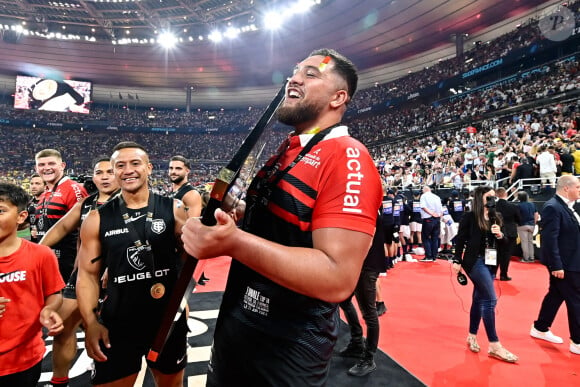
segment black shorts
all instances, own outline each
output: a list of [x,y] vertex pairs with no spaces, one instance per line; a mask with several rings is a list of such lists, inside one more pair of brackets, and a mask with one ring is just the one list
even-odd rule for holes
[[78,271],[78,269],[74,269],[70,276],[70,277],[63,291],[63,297],[68,299],[72,299],[76,300],[77,299],[76,292],[76,286]]
[[69,280],[73,271],[75,259],[76,259],[76,251],[71,252],[67,250],[63,250],[53,249],[53,250],[57,256],[59,266],[59,270],[63,279],[65,282]]
[[[154,338],[154,334],[147,338],[137,335],[133,332],[117,332],[114,327],[108,327],[111,347],[106,349],[101,343],[101,349],[107,357],[107,362],[94,362],[94,368],[91,378],[93,384],[100,384],[109,383],[139,372],[141,369],[142,357],[147,355]],[[147,360],[148,367],[155,369],[164,374],[174,374],[184,369],[187,364],[187,317],[184,313],[176,324],[163,349],[159,356],[158,361],[154,363]],[[141,321],[137,324],[144,324],[146,321]]]
[[387,244],[392,244],[394,240],[393,237],[394,232],[395,228],[394,224],[385,225],[384,223],[383,227],[384,237],[384,243]]

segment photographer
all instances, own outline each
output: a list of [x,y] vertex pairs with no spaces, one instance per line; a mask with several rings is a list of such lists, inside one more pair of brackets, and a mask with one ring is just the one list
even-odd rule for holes
[[485,186],[475,188],[471,212],[466,213],[461,220],[456,240],[456,249],[452,267],[455,273],[460,273],[463,268],[473,283],[474,287],[470,316],[469,333],[467,337],[467,345],[470,350],[477,353],[480,349],[476,337],[481,320],[483,320],[489,343],[488,355],[503,361],[515,363],[519,358],[502,346],[497,335],[495,327],[495,308],[497,301],[493,283],[492,267],[497,265],[497,248],[499,244],[505,243],[506,237],[501,229],[503,223],[500,215],[495,212],[495,193],[491,187]]

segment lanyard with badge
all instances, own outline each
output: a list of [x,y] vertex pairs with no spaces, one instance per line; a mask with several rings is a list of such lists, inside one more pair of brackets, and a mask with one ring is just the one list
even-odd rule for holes
[[[495,245],[490,242],[492,240],[490,236],[490,232],[486,231],[485,240],[485,250],[484,255],[485,263],[486,265],[495,266],[497,265],[497,249],[490,247],[493,245]],[[491,219],[490,222],[491,224]]]
[[[46,200],[46,192],[41,204],[41,208],[40,215],[37,222],[37,228],[39,232],[38,237],[43,236],[47,230],[44,230],[44,226],[49,226],[48,219],[48,208],[51,202],[56,191],[58,186],[64,177],[61,177],[55,184],[50,192],[50,196]],[[46,222],[46,225],[43,223]]]
[[288,172],[291,169],[298,164],[311,149],[316,145],[330,132],[327,131],[339,125],[338,124],[332,126],[326,130],[318,132],[309,140],[307,144],[293,161],[282,171],[279,170],[279,163],[280,159],[284,153],[282,150],[275,160],[274,160],[269,168],[265,170],[265,176],[257,182],[256,188],[263,205],[267,206],[270,197],[273,189],[278,183]]
[[[145,266],[149,261],[152,269],[152,273],[155,273],[155,265],[154,258],[149,240],[150,238],[154,212],[154,196],[150,191],[146,210],[145,227],[145,243],[143,243],[133,223],[134,219],[129,216],[127,207],[121,194],[118,196],[119,200],[119,205],[123,220],[129,232],[129,236],[133,241],[133,245],[135,249],[134,253],[131,255],[131,259],[144,262]],[[165,293],[165,287],[161,282],[152,284],[150,291],[151,298],[158,299],[163,297]]]

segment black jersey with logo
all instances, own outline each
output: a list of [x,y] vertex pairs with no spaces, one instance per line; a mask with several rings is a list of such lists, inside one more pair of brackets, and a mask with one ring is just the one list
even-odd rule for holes
[[184,196],[186,194],[194,189],[192,185],[188,183],[187,183],[183,185],[176,191],[175,192],[171,192],[168,196],[182,201]]
[[[39,201],[37,197],[32,197],[27,206],[28,216],[28,222],[31,229],[36,227],[36,206],[38,205],[38,201]],[[38,243],[39,239],[38,237],[33,237],[31,236],[30,240],[32,241],[30,242]]]
[[97,201],[99,194],[98,192],[92,194],[86,198],[81,206],[81,223],[84,221],[89,214],[92,209],[96,209],[98,205],[100,205],[103,203],[98,203]]
[[411,217],[410,221],[412,222],[421,223],[421,207],[420,200],[418,199],[413,199],[411,203]]
[[381,216],[383,225],[386,226],[393,226],[395,223],[395,219],[394,215],[395,209],[395,199],[387,196],[384,196],[382,202],[382,212]]
[[[137,331],[153,334],[159,325],[177,277],[176,265],[179,259],[175,234],[175,222],[173,210],[173,199],[150,193],[153,197],[154,210],[151,222],[147,220],[147,208],[126,210],[136,233],[145,246],[150,242],[143,252],[136,247],[128,226],[123,219],[120,198],[115,198],[98,209],[100,216],[100,225],[101,255],[109,271],[108,276],[107,295],[102,307],[101,318],[106,326],[114,325],[126,329],[128,334]],[[163,296],[157,299],[152,296],[152,288],[161,286],[165,289]]]

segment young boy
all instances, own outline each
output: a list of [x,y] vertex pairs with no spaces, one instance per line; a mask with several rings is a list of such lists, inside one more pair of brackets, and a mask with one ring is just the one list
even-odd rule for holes
[[63,329],[62,320],[57,312],[62,302],[61,292],[65,284],[60,274],[56,257],[50,248],[38,245],[17,237],[17,227],[27,220],[28,195],[23,189],[12,184],[0,183],[0,386],[36,387],[41,374],[41,364],[45,349],[42,333],[42,325],[47,329],[49,335],[56,335]]

